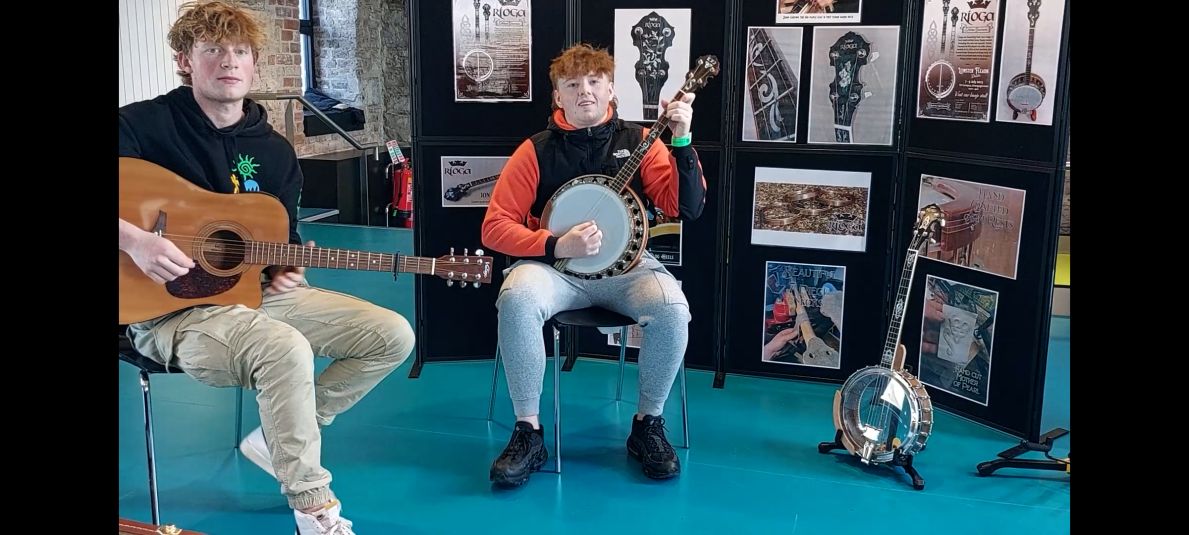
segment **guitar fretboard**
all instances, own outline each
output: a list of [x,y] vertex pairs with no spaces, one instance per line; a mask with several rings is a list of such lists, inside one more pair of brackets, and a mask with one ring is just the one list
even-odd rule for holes
[[411,257],[392,254],[365,252],[343,249],[312,247],[293,244],[262,242],[246,242],[245,263],[259,265],[276,265],[338,269],[433,274],[436,260],[431,258]]

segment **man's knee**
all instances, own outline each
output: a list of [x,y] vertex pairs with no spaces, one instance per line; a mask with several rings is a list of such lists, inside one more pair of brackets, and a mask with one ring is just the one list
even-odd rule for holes
[[500,290],[496,303],[498,314],[501,319],[510,315],[520,317],[526,314],[537,314],[543,321],[549,305],[546,297],[551,293],[552,278],[546,270],[552,269],[542,265],[533,263],[527,263],[516,267],[509,274]]
[[248,364],[249,379],[247,387],[256,388],[260,384],[271,384],[274,380],[285,378],[286,382],[309,380],[312,385],[314,368],[314,355],[309,342],[298,330],[287,324],[277,321],[269,321],[266,325],[257,326],[246,333],[241,349]]
[[415,332],[408,320],[390,309],[378,307],[373,313],[373,327],[383,341],[384,348],[377,357],[390,363],[393,368],[399,367],[411,354],[415,344]]

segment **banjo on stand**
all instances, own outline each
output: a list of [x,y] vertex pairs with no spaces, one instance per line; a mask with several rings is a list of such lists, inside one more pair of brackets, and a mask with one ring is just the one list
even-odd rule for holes
[[913,456],[923,450],[931,433],[933,420],[931,400],[923,384],[914,376],[904,369],[905,348],[900,342],[903,319],[920,249],[928,242],[937,240],[945,221],[943,212],[937,205],[931,204],[922,208],[918,215],[912,240],[907,253],[880,365],[865,367],[854,372],[836,393],[834,401],[833,418],[836,429],[835,441],[819,443],[818,450],[823,454],[843,448],[866,464],[891,463],[895,466],[902,466],[911,478],[914,490],[924,489],[924,481],[913,466]]
[[[578,224],[593,220],[603,234],[602,246],[597,254],[588,257],[560,259],[553,266],[563,273],[585,279],[599,279],[622,274],[636,265],[645,249],[648,233],[648,224],[645,207],[637,194],[628,186],[645,155],[669,123],[667,116],[662,114],[615,177],[599,174],[589,174],[576,177],[560,187],[549,200],[542,213],[540,226],[559,237]],[[703,88],[708,80],[719,72],[720,66],[716,57],[708,55],[698,58],[696,67],[687,74],[686,81],[673,99],[678,101],[687,93]]]
[[1046,92],[1044,80],[1038,75],[1031,71],[1036,21],[1039,19],[1039,8],[1042,0],[1028,0],[1027,5],[1029,9],[1028,18],[1030,24],[1026,66],[1025,72],[1018,74],[1011,79],[1007,91],[1007,102],[1013,112],[1012,119],[1014,120],[1023,113],[1033,121],[1037,120],[1037,111],[1044,99]]

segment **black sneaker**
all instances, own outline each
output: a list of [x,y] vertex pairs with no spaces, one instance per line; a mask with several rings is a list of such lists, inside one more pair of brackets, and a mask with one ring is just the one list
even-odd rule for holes
[[654,479],[667,479],[676,476],[680,471],[680,465],[674,450],[664,434],[664,417],[645,415],[642,420],[638,420],[633,416],[632,431],[627,441],[627,453],[642,464],[644,474],[648,477]]
[[545,463],[548,456],[544,443],[543,428],[534,430],[529,422],[517,421],[511,437],[508,444],[500,456],[494,461],[490,471],[490,478],[497,486],[506,487],[517,487],[525,483],[529,478],[531,472],[539,470]]

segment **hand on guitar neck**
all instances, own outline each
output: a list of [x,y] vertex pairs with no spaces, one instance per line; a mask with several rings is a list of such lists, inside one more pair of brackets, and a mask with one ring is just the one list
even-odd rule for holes
[[[270,277],[270,286],[264,290],[265,295],[272,295],[284,293],[292,290],[301,285],[304,281],[304,274],[307,268],[303,266],[298,267],[286,266],[273,266],[266,269],[265,273]],[[316,246],[315,242],[311,240],[306,243],[306,246],[312,248]]]
[[660,101],[661,108],[665,110],[665,114],[669,120],[669,126],[672,132],[672,137],[683,137],[689,133],[692,122],[692,115],[693,113],[692,104],[697,94],[691,93],[685,93],[681,99],[676,101],[672,101],[662,98]]

